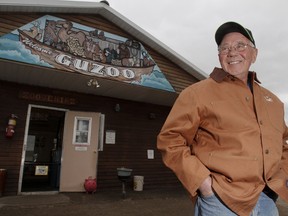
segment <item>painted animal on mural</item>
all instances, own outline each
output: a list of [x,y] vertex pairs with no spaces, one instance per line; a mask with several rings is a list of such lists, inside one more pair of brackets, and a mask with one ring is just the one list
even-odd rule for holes
[[86,36],[84,32],[80,31],[76,31],[72,30],[73,25],[72,22],[59,20],[58,21],[52,20],[47,20],[45,28],[45,34],[43,39],[43,43],[54,47],[60,50],[68,51],[75,55],[81,56],[84,57],[84,48],[83,46],[86,39]]
[[61,42],[66,43],[69,38],[71,37],[77,39],[78,39],[80,46],[83,46],[84,40],[85,42],[86,37],[85,33],[81,31],[75,31],[71,30],[73,26],[72,22],[68,21],[62,21],[58,20],[57,23],[58,27],[60,25],[61,27],[58,32],[58,37]]
[[73,24],[71,21],[63,20],[46,20],[45,35],[44,33],[43,43],[50,46],[62,51],[68,52],[74,55],[107,64],[130,67],[152,66],[156,64],[149,57],[145,55],[141,55],[141,45],[138,41],[129,39],[125,41],[116,43],[112,38],[112,40],[106,37],[104,32],[96,29],[92,31],[86,31],[75,28],[73,28]]
[[28,30],[23,30],[23,32],[32,38],[37,39],[35,40],[40,40],[42,37],[43,33],[43,29],[40,28],[40,21],[36,21],[32,23],[33,26]]
[[92,59],[93,60],[100,61],[100,55],[102,54],[101,51],[99,44],[100,43],[94,42],[92,38],[88,38],[88,36],[84,42],[84,46],[85,54],[86,58]]

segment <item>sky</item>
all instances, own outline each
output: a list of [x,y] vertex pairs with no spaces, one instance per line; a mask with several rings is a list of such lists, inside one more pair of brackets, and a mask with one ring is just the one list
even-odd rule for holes
[[[285,103],[285,118],[288,123],[288,76],[286,75],[288,67],[288,24],[287,26],[288,15],[287,11],[288,5],[288,0],[276,0],[278,1],[265,0],[178,0],[108,0],[111,7],[140,27],[168,46],[180,55],[202,70],[205,74],[209,75],[215,66],[219,67],[217,48],[214,37],[215,32],[220,25],[228,21],[236,21],[252,31],[258,50],[258,54],[256,62],[252,65],[251,70],[255,71],[264,88],[266,87],[279,97]],[[94,2],[91,0],[84,0],[88,2]]]
[[[214,67],[220,67],[218,60],[217,48],[216,43],[214,38],[215,32],[220,25],[228,21],[234,21],[239,23],[252,31],[258,50],[258,54],[256,62],[252,65],[251,70],[257,72],[257,76],[263,86],[270,90],[280,98],[285,103],[285,118],[288,123],[288,77],[285,72],[288,68],[288,24],[287,26],[288,15],[287,11],[288,5],[288,0],[282,0],[273,1],[269,0],[168,0],[107,0],[112,8],[153,36],[165,44],[204,72],[207,76],[211,73]],[[71,1],[78,1],[81,5],[81,1],[90,2],[98,2],[101,0],[68,0]]]

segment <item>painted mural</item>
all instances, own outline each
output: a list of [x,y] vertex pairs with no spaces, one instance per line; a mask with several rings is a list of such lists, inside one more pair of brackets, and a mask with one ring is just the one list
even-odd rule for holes
[[175,91],[155,62],[139,41],[129,39],[97,29],[95,29],[73,22],[52,16],[46,15],[5,35],[0,38],[0,58],[23,62],[78,73],[115,80],[132,84],[140,85],[174,92]]

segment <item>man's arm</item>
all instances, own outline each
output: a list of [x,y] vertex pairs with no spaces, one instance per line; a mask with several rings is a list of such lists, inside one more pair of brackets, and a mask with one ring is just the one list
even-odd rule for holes
[[164,124],[160,133],[157,138],[157,148],[161,151],[164,164],[173,171],[184,186],[188,190],[192,196],[195,196],[201,184],[205,182],[203,186],[203,190],[207,191],[210,190],[205,187],[206,183],[204,180],[210,175],[210,172],[195,155],[193,155],[191,150],[195,142],[194,138],[197,132],[200,122],[199,106],[197,103],[197,95],[192,91],[184,90],[179,96]]

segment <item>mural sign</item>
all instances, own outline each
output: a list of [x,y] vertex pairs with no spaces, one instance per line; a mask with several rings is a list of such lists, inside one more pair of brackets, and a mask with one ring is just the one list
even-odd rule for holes
[[110,79],[123,82],[161,89],[174,92],[173,88],[150,55],[139,41],[129,39],[116,35],[66,20],[52,16],[46,15],[13,31],[9,34],[5,35],[0,38],[0,58],[3,58],[62,70]]

